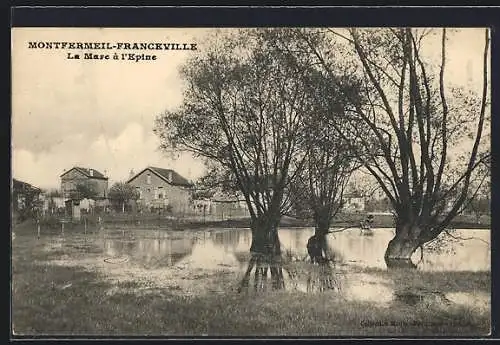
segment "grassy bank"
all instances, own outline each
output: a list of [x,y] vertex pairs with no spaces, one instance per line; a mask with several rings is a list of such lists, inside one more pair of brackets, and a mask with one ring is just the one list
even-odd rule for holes
[[[444,335],[448,336],[485,335],[489,332],[489,312],[457,305],[449,306],[411,306],[396,303],[383,307],[371,302],[347,301],[334,294],[307,294],[291,291],[271,292],[259,295],[234,293],[228,283],[226,292],[190,297],[180,296],[167,289],[138,290],[140,282],[118,283],[103,279],[99,272],[78,267],[66,267],[49,264],[51,260],[66,257],[76,258],[88,255],[92,248],[83,251],[72,245],[46,252],[34,237],[20,234],[13,242],[13,306],[13,323],[16,334],[128,335],[227,335],[248,336],[252,335],[271,336],[289,335],[303,336],[334,335],[344,336],[407,335]],[[422,285],[445,292],[469,292],[473,291],[490,292],[489,272],[462,272],[428,273],[417,271],[392,271],[360,269],[360,272],[387,278],[405,285]],[[116,288],[113,293],[108,293],[112,287]]]
[[[215,220],[206,221],[189,218],[160,216],[156,215],[139,215],[117,214],[117,215],[105,215],[102,220],[102,225],[111,229],[141,228],[146,229],[164,229],[180,231],[187,230],[196,230],[210,228],[250,228],[250,220],[243,218],[237,219]],[[451,227],[463,229],[490,229],[490,217],[482,217],[479,224],[474,217],[462,215],[458,217],[452,222]],[[360,214],[340,214],[332,222],[332,227],[337,228],[357,227],[364,215]],[[85,221],[88,231],[95,231],[99,226],[96,216],[85,216],[86,220],[82,220],[78,222],[65,223],[65,229],[75,231],[85,231]],[[313,222],[309,220],[298,219],[284,216],[281,220],[280,226],[284,228],[297,228],[310,227],[314,226]],[[59,218],[54,217],[50,219],[42,220],[41,225],[41,230],[45,233],[60,233],[62,229]],[[394,228],[392,215],[381,215],[375,215],[373,225],[374,228]],[[36,232],[36,225],[32,224],[31,229]],[[22,226],[31,223],[26,221]]]
[[[126,215],[115,215],[104,217],[104,223],[110,226],[132,225],[169,227],[176,230],[194,229],[210,227],[239,228],[248,228],[250,225],[250,219],[246,218],[240,218],[220,220],[207,220],[177,217],[177,218],[170,217]],[[455,218],[450,227],[458,228],[475,229],[489,229],[491,224],[491,218],[486,216],[481,217],[480,222],[473,216],[467,215],[460,215]],[[357,214],[340,214],[333,219],[331,226],[343,228],[344,227],[358,226],[361,220],[364,220],[366,214],[361,213]],[[294,217],[283,216],[280,222],[280,226],[289,228],[300,227],[310,227],[315,225],[312,220],[293,218]],[[389,214],[374,214],[373,227],[378,228],[390,228],[394,227],[394,223],[393,216]]]

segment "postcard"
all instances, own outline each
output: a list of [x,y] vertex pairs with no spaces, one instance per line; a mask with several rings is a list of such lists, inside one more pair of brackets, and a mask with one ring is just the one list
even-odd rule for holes
[[490,32],[489,28],[353,27],[164,28],[56,27],[12,27],[12,171],[11,198],[12,220],[12,335],[17,336],[121,336],[198,337],[303,336],[315,337],[488,336],[491,328],[491,150]]

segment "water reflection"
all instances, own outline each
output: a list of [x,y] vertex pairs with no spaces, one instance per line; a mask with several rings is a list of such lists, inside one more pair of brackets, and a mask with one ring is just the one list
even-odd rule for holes
[[[202,268],[213,269],[223,267],[239,268],[248,256],[251,240],[251,233],[249,229],[225,229],[218,230],[184,231],[185,232],[140,230],[130,231],[108,231],[103,235],[102,246],[106,256],[126,256],[140,264],[172,266],[179,264]],[[417,266],[423,270],[490,270],[489,230],[458,230],[458,236],[480,238],[465,241],[449,243],[445,246],[453,246],[453,255],[448,249],[441,252],[425,252],[423,261]],[[394,229],[374,229],[374,236],[360,236],[359,230],[349,230],[328,235],[328,240],[331,252],[341,264],[375,268],[386,268],[383,258],[387,244],[394,234]],[[310,228],[302,229],[280,229],[279,235],[283,247],[297,257],[302,258],[307,255],[306,244],[308,238],[315,232]],[[421,253],[416,253],[417,262]]]
[[133,241],[126,238],[114,237],[104,239],[103,243],[104,255],[113,257],[122,256],[127,256],[135,262],[147,266],[155,265],[156,266],[172,266],[187,256],[191,255],[193,251],[193,247],[196,241],[195,237],[188,236],[184,237],[171,237],[160,235],[157,239],[152,236],[142,237],[137,236]]
[[[56,250],[65,246],[81,247],[83,243],[93,243],[101,249],[75,256],[63,256],[53,262],[60,265],[81,265],[100,270],[113,280],[143,284],[147,290],[152,286],[185,295],[232,291],[245,270],[250,257],[251,233],[250,229],[205,229],[196,231],[126,230],[111,230],[107,229],[97,234],[87,235],[84,239],[81,235],[48,239],[47,251]],[[388,243],[394,234],[394,229],[374,229],[374,236],[360,236],[359,230],[348,230],[328,235],[330,249],[338,263],[334,273],[339,285],[340,297],[353,300],[367,300],[390,307],[396,282],[373,273],[356,270],[353,266],[386,269],[383,257]],[[463,241],[446,241],[440,252],[425,252],[423,261],[418,266],[421,270],[436,271],[490,270],[490,248],[489,244],[490,230],[458,230],[455,236],[474,239]],[[280,229],[279,235],[283,249],[297,258],[307,257],[306,242],[315,230],[309,228],[297,229]],[[315,269],[310,264],[299,262],[288,262],[287,267],[296,271],[293,279],[285,273],[285,284],[287,288],[307,292],[308,273]],[[480,306],[488,305],[488,297],[468,293],[464,295],[454,294],[452,300],[464,304],[469,297],[479,298],[482,302],[473,302]]]
[[229,247],[225,247],[224,244],[218,246],[212,241],[205,241],[203,242],[197,242],[194,246],[189,256],[185,256],[181,261],[176,264],[176,266],[192,269],[198,269],[219,270],[223,268],[239,268],[241,265],[232,251],[224,250]]
[[240,242],[240,237],[241,231],[229,230],[230,231],[212,232],[210,234],[210,238],[213,242],[213,244],[219,247],[222,247],[226,252],[230,251],[234,251],[238,246]]
[[390,229],[374,229],[374,236],[361,236],[358,230],[351,230],[329,236],[329,244],[335,252],[341,253],[340,254],[346,264],[375,268],[385,268],[384,254],[387,244],[393,236],[393,231]]

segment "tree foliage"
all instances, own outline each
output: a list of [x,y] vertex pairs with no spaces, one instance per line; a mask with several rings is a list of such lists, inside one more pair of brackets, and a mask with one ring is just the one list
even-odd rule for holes
[[270,268],[274,287],[279,288],[283,286],[282,268],[275,259],[281,255],[278,227],[281,216],[290,206],[290,195],[287,191],[304,164],[306,154],[302,148],[304,118],[311,113],[313,106],[308,90],[313,70],[309,56],[292,54],[297,40],[296,33],[290,29],[247,29],[237,30],[233,34],[215,36],[206,52],[195,57],[182,68],[181,75],[186,84],[182,105],[176,111],[168,111],[158,118],[156,130],[162,141],[162,149],[167,150],[176,149],[192,152],[205,159],[226,180],[232,180],[228,187],[235,186],[244,196],[251,217],[252,241],[251,250],[253,254],[241,286],[247,285],[251,270],[256,267],[256,287]]
[[70,194],[70,198],[80,200],[85,199],[95,199],[99,195],[98,188],[96,182],[92,181],[84,181],[86,182],[81,182],[77,184],[76,183],[75,189]]
[[116,207],[120,207],[124,212],[125,205],[131,201],[137,200],[139,198],[139,194],[133,186],[124,182],[115,182],[111,187],[109,191],[108,196],[110,200]]
[[[161,139],[163,150],[185,150],[204,158],[211,169],[203,183],[224,185],[225,189],[237,189],[243,193],[252,219],[252,250],[280,253],[277,231],[280,216],[294,203],[297,209],[296,195],[306,196],[313,214],[332,215],[340,204],[339,197],[352,171],[360,165],[373,176],[387,197],[396,216],[396,235],[387,248],[386,259],[408,259],[417,248],[437,237],[464,208],[476,189],[483,185],[485,172],[490,163],[489,136],[484,130],[489,125],[488,81],[489,31],[485,32],[482,93],[478,95],[462,86],[456,87],[448,82],[447,30],[404,28],[340,29],[249,29],[214,35],[206,52],[192,58],[180,71],[186,85],[181,106],[158,117],[155,130]],[[429,44],[433,41],[439,48],[430,53]]]
[[[362,164],[378,182],[390,201],[397,215],[396,236],[389,246],[387,253],[400,252],[393,255],[407,257],[422,244],[432,240],[447,227],[452,219],[461,212],[473,181],[482,179],[480,166],[488,163],[490,158],[488,136],[483,134],[489,121],[487,113],[488,101],[488,71],[489,31],[485,32],[485,45],[483,63],[483,90],[481,96],[462,88],[453,88],[446,81],[447,73],[447,32],[445,28],[439,33],[433,30],[402,28],[362,29],[353,28],[345,30],[327,30],[332,40],[341,40],[349,53],[345,54],[347,67],[352,69],[353,77],[359,79],[362,97],[351,97],[350,91],[344,94],[351,99],[352,109],[346,113],[344,126],[336,130],[358,155]],[[303,34],[304,40],[324,72],[333,74],[332,65],[325,51],[329,48]],[[439,40],[439,58],[435,62],[425,51],[427,40]]]
[[310,64],[277,47],[278,42],[293,45],[294,39],[289,30],[253,29],[240,31],[233,37],[219,37],[206,54],[193,58],[182,70],[183,79],[187,82],[183,104],[177,111],[164,113],[158,120],[156,130],[162,139],[164,149],[175,148],[192,152],[206,159],[223,171],[222,175],[232,178],[236,187],[243,193],[253,219],[270,216],[277,218],[288,205],[283,193],[301,164],[304,156],[299,145],[302,121],[312,106],[305,95],[305,86]]

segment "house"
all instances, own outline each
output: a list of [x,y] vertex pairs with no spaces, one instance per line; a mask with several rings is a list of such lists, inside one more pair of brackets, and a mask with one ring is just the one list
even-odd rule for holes
[[37,204],[40,199],[41,189],[30,184],[13,178],[12,183],[11,197],[12,209],[14,214],[18,214],[22,212],[30,210],[37,206]]
[[233,193],[216,192],[211,199],[211,202],[213,206],[213,214],[218,218],[223,220],[226,219],[235,218],[248,217],[249,215],[248,207],[244,198],[242,194],[238,192],[233,194]]
[[199,214],[208,215],[212,214],[214,206],[212,204],[211,200],[207,198],[204,198],[200,199],[194,199],[192,202],[192,206],[195,214]]
[[95,169],[91,168],[74,167],[64,172],[60,177],[61,179],[61,191],[65,199],[74,198],[74,194],[76,191],[77,185],[86,185],[97,192],[96,199],[104,199],[107,197],[108,185],[108,177]]
[[130,177],[127,183],[135,188],[139,195],[138,204],[149,208],[162,209],[170,207],[173,213],[187,213],[190,209],[191,197],[193,184],[173,170],[155,167],[146,167],[145,169]]
[[85,198],[81,200],[80,201],[80,209],[85,211],[86,212],[91,212],[91,211],[95,206],[96,203],[95,200]]
[[354,192],[352,193],[348,193],[344,194],[343,199],[344,200],[343,211],[348,212],[363,212],[365,209],[365,198],[359,193]]

